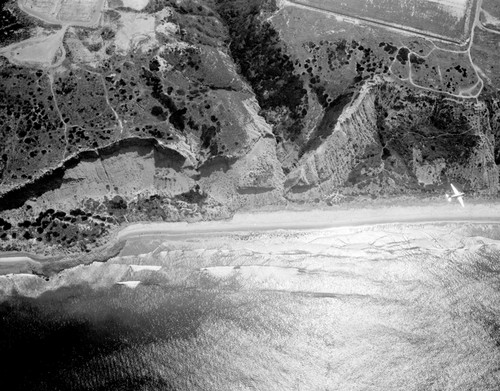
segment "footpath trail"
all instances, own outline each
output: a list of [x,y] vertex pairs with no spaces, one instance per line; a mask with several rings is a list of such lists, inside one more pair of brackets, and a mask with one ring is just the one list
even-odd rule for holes
[[[471,32],[466,49],[464,50],[456,50],[440,48],[433,42],[431,41],[434,47],[424,58],[428,58],[434,50],[455,54],[467,54],[470,64],[474,70],[477,81],[472,87],[465,89],[458,94],[456,94],[429,87],[423,86],[413,81],[412,74],[411,62],[408,60],[409,74],[408,80],[411,85],[418,88],[436,93],[446,94],[447,95],[456,98],[468,98],[477,99],[481,93],[484,87],[484,83],[479,74],[484,72],[474,63],[471,53],[471,49],[474,42],[475,30],[476,27],[483,28],[480,18],[480,14],[482,9],[482,0],[477,0],[476,8],[473,23],[471,28]],[[418,56],[418,54],[410,50],[410,55],[413,54]]]
[[[470,64],[474,71],[477,81],[474,85],[461,89],[459,94],[419,84],[413,80],[411,62],[407,60],[408,73],[408,77],[400,80],[408,82],[413,87],[439,94],[443,94],[451,98],[466,99],[477,99],[483,90],[484,83],[480,75],[485,73],[475,64],[471,55],[471,49],[474,42],[475,27],[489,31],[491,30],[483,26],[480,19],[480,15],[482,11],[482,0],[477,0],[475,7],[475,12],[470,30],[470,37],[466,40],[467,44],[465,49],[461,50],[457,50],[442,48],[438,47],[435,42],[440,41],[449,44],[457,45],[457,42],[435,35],[430,32],[417,32],[412,29],[401,26],[353,16],[340,14],[310,5],[307,5],[300,1],[296,0],[285,0],[283,4],[300,8],[309,9],[323,13],[337,15],[342,18],[346,18],[400,32],[406,35],[410,34],[418,36],[430,41],[433,46],[430,52],[423,56],[415,52],[404,46],[409,51],[408,58],[412,55],[423,58],[427,58],[435,51],[440,51],[455,54],[464,54],[468,57]],[[394,59],[390,68],[392,71],[392,66],[397,59]],[[398,80],[400,78],[394,75]],[[492,31],[499,34],[500,32]]]

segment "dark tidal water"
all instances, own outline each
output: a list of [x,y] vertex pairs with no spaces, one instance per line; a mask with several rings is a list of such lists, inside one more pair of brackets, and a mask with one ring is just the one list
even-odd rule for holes
[[[389,227],[375,231],[339,234],[335,232],[262,234],[187,242],[152,244],[159,249],[146,256],[136,255],[123,256],[107,263],[78,268],[43,284],[53,287],[36,298],[13,295],[0,303],[0,342],[2,381],[11,390],[382,390],[419,390],[495,391],[500,389],[500,245],[498,228],[420,227],[408,229]],[[135,263],[162,265],[161,271],[131,272],[126,265]],[[29,292],[30,286],[43,290],[42,282],[35,284],[29,278],[26,283],[17,282],[13,292]],[[117,278],[143,281],[136,289],[114,284]]]
[[[9,383],[9,390],[140,390],[145,389],[172,390],[176,389],[169,381],[148,368],[151,362],[132,355],[136,348],[156,342],[172,343],[177,340],[186,340],[195,337],[199,324],[211,314],[224,315],[227,310],[216,296],[206,291],[176,287],[143,286],[133,290],[119,286],[94,291],[88,287],[80,286],[47,293],[36,299],[17,297],[0,304],[0,350],[2,357],[2,378]],[[141,301],[145,298],[158,301],[150,308],[141,307]]]

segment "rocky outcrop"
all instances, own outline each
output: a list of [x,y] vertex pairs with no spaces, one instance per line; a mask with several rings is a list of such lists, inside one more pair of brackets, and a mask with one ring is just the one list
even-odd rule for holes
[[339,190],[347,180],[353,168],[358,162],[367,147],[377,143],[377,116],[375,104],[376,94],[371,84],[366,84],[355,99],[345,109],[334,125],[332,133],[322,143],[317,149],[306,154],[300,159],[295,170],[288,175],[286,183],[287,193],[287,198],[291,200],[305,200],[311,197],[316,198],[323,193],[330,194],[335,190]]
[[202,172],[200,184],[215,200],[229,206],[233,210],[244,208],[253,208],[272,204],[277,205],[284,203],[283,194],[283,187],[284,177],[282,169],[276,155],[276,141],[270,137],[265,137],[258,140],[247,155],[231,164],[224,162],[214,162],[212,167],[208,167],[206,173]]
[[179,171],[187,159],[173,149],[165,148],[155,139],[128,138],[99,149],[81,152],[64,161],[60,166],[23,185],[19,186],[0,195],[0,210],[5,211],[21,207],[31,200],[36,200],[32,205],[36,211],[51,208],[76,208],[85,198],[120,193],[120,187],[125,194],[131,194],[135,191],[152,187],[155,181],[156,169],[158,165],[158,177],[161,178],[162,170],[170,168],[174,171]]
[[372,82],[366,83],[357,96],[344,110],[333,128],[332,134],[325,139],[317,149],[308,152],[298,161],[297,166],[286,178],[286,198],[293,201],[326,200],[337,194],[374,196],[424,193],[447,187],[450,181],[461,183],[466,191],[482,194],[496,194],[499,189],[498,183],[499,173],[494,157],[494,134],[491,127],[486,105],[470,102],[456,103],[425,92],[412,91],[386,78],[375,78]]

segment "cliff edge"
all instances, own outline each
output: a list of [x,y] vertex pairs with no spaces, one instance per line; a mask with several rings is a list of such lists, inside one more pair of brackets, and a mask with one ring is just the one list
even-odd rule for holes
[[[489,51],[493,39],[477,27],[466,57],[454,46],[373,25],[354,23],[325,12],[273,0],[151,0],[137,10],[112,1],[103,12],[98,26],[50,25],[22,13],[14,4],[3,5],[2,11],[19,22],[2,45],[0,80],[0,251],[28,251],[54,256],[88,253],[102,247],[118,225],[138,221],[198,221],[230,218],[236,210],[295,204],[331,205],[361,198],[419,197],[441,195],[451,182],[458,183],[468,194],[486,197],[496,196],[499,189],[498,131],[500,123],[496,52]],[[46,57],[33,58],[33,50],[49,50]]]

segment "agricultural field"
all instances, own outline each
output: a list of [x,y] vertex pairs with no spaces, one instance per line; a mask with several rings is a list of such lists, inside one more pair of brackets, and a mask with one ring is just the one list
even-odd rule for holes
[[468,37],[470,33],[471,12],[474,7],[474,0],[411,0],[407,1],[391,0],[370,1],[366,0],[352,0],[348,1],[336,0],[291,0],[292,3],[300,4],[332,12],[341,16],[345,16],[372,22],[413,32],[426,36],[456,43],[463,43]]

